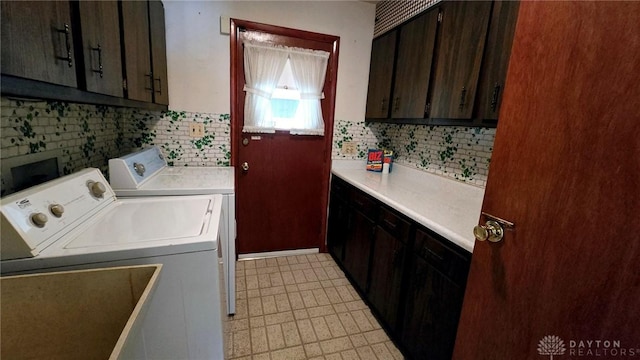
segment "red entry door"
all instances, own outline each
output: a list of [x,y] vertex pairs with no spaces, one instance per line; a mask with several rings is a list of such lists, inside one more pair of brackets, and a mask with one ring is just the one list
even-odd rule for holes
[[[236,198],[237,248],[239,254],[312,248],[325,251],[326,219],[330,170],[331,142],[332,137],[338,41],[337,37],[248,22],[234,19],[232,25],[232,126],[232,162],[236,170]],[[244,90],[243,42],[247,40],[326,51],[330,53],[322,103],[325,131],[325,136],[309,136],[291,135],[283,130],[273,134],[243,133]]]
[[466,360],[491,359],[635,359],[640,355],[640,187],[640,2],[574,2],[522,1],[520,9],[482,211],[516,223],[515,228],[506,232],[501,243],[476,242],[455,346],[454,359]]

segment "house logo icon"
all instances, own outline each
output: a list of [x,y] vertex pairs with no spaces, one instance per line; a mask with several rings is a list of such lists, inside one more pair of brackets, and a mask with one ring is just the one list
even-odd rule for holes
[[540,355],[548,355],[550,358],[550,360],[553,360],[554,355],[563,355],[566,351],[565,345],[563,340],[559,337],[555,335],[547,335],[539,341],[537,350]]

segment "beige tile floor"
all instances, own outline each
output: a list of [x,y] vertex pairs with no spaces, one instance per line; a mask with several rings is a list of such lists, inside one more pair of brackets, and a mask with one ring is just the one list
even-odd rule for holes
[[237,265],[237,313],[228,321],[227,353],[231,359],[268,359],[272,360],[321,359],[333,360],[346,359],[403,359],[402,355],[390,340],[368,308],[346,278],[329,254],[312,254],[295,256],[239,261]]

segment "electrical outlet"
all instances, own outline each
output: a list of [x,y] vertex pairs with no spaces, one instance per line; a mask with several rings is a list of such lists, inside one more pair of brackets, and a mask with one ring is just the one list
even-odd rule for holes
[[189,135],[194,138],[202,138],[204,135],[204,124],[195,122],[191,122],[189,128]]
[[355,155],[356,153],[356,145],[354,142],[350,142],[346,141],[342,143],[341,151],[342,150],[343,155]]

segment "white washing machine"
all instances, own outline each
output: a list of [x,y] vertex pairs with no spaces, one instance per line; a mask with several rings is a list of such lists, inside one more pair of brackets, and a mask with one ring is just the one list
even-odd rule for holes
[[223,195],[205,195],[178,197],[159,197],[118,199],[98,169],[86,169],[79,172],[13,194],[1,200],[1,254],[0,268],[3,275],[117,266],[163,263],[163,267],[156,290],[151,299],[142,324],[141,338],[136,339],[132,359],[224,359],[224,346],[225,306],[220,294],[225,285],[221,283],[222,251],[218,237]]
[[223,198],[220,237],[225,250],[223,254],[225,267],[224,272],[226,287],[226,295],[227,311],[228,315],[235,314],[235,292],[236,230],[234,174],[234,167],[169,167],[159,147],[154,146],[122,157],[109,160],[109,179],[111,186],[119,198],[128,197],[191,195],[222,194]]

